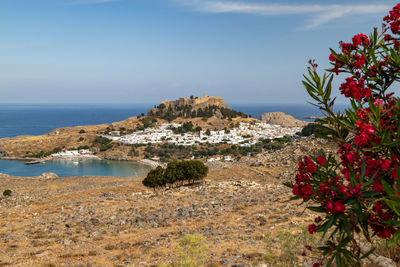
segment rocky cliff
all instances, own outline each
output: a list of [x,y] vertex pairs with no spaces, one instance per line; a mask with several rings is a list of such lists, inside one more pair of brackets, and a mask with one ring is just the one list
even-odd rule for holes
[[308,124],[308,122],[295,119],[293,116],[286,114],[282,112],[269,112],[262,115],[261,116],[261,121],[271,124],[280,125],[286,127],[302,127]]
[[179,98],[178,100],[170,101],[162,101],[160,105],[156,108],[149,109],[149,113],[151,111],[155,112],[160,109],[167,109],[170,107],[175,111],[179,110],[179,108],[186,106],[191,106],[192,110],[204,109],[205,108],[209,106],[217,106],[227,108],[229,108],[225,102],[222,97],[217,97],[205,95],[202,97],[197,97]]
[[174,101],[162,101],[157,107],[149,109],[148,114],[150,116],[154,116],[170,120],[179,117],[189,117],[193,118],[198,117],[210,117],[215,116],[219,118],[234,117],[247,117],[245,114],[231,110],[225,102],[222,97],[217,97],[205,95],[202,97],[198,97],[180,98]]

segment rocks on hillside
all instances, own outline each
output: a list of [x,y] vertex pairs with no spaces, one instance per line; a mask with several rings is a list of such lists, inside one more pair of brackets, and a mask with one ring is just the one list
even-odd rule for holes
[[280,125],[284,127],[302,127],[308,124],[308,122],[303,121],[295,119],[293,116],[286,114],[282,112],[269,112],[262,115],[261,116],[261,120],[266,123],[277,125]]
[[9,157],[10,155],[5,151],[1,151],[0,149],[0,157]]

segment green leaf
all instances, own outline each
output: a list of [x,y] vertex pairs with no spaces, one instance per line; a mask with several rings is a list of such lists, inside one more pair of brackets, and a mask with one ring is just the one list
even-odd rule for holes
[[393,247],[395,245],[399,242],[400,238],[400,231],[397,231],[389,241],[388,244],[389,248]]
[[331,266],[332,263],[335,257],[335,255],[333,255],[329,260],[327,264],[327,267]]
[[362,198],[368,198],[376,196],[380,194],[380,192],[372,191],[364,191],[363,193],[362,191],[362,195],[361,193]]
[[366,165],[365,159],[362,164],[361,173],[360,181],[361,179],[362,181],[365,175]]
[[308,209],[315,212],[322,212],[322,213],[326,212],[326,208],[322,206],[317,207],[313,206],[309,207],[306,208]]
[[398,201],[391,200],[387,199],[384,199],[385,204],[391,209],[399,216],[400,216],[400,205]]
[[332,85],[333,77],[334,77],[332,74],[328,76],[329,78],[329,79],[325,88],[324,99],[326,99],[326,100],[330,98],[332,89]]
[[360,261],[361,260],[368,257],[369,256],[374,252],[376,248],[373,248],[367,252],[360,257]]
[[329,228],[336,222],[337,216],[335,215],[331,215],[328,221],[321,225],[317,230],[317,232],[323,232],[323,234],[321,238],[321,240],[324,238]]
[[337,267],[341,267],[342,266],[340,254],[338,251],[336,254],[336,265]]
[[[344,244],[346,244],[351,240],[350,237],[351,236],[350,225],[347,219],[344,219],[340,220],[342,225],[343,225],[345,231],[349,239],[349,241]],[[341,244],[343,242],[342,240]]]
[[381,181],[381,182],[383,186],[385,191],[391,199],[394,197],[394,191],[392,187],[384,180]]

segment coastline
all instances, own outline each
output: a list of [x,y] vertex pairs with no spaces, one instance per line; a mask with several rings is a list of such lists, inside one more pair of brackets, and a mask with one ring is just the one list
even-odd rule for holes
[[0,157],[0,160],[9,160],[22,161],[27,162],[36,161],[39,163],[41,163],[49,161],[56,159],[89,159],[102,160],[119,161],[134,162],[149,166],[153,169],[159,166],[163,166],[163,168],[165,164],[153,160],[147,159],[133,159],[131,160],[127,159],[105,158],[100,157],[95,155],[82,155],[80,156],[53,156],[42,158],[37,158],[29,157],[25,158],[21,157]]
[[165,165],[159,162],[147,159],[141,159],[137,161],[139,162],[146,165],[153,167],[151,168],[155,168],[159,166],[165,167],[163,166]]

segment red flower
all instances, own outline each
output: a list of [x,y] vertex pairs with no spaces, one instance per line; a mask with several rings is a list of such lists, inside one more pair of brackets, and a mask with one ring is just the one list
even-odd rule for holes
[[368,37],[364,34],[361,33],[356,35],[352,38],[353,44],[353,46],[357,47],[358,46],[361,44],[362,45],[365,47],[369,45],[370,42],[369,41]]
[[328,185],[323,183],[323,184],[320,185],[320,190],[323,195],[330,195],[331,193],[331,191]]
[[398,166],[394,166],[396,167],[392,170],[391,174],[391,178],[394,180],[397,180],[398,179],[397,172]]
[[383,187],[380,181],[376,181],[372,186],[372,190],[379,192],[382,192],[383,191]]
[[389,208],[383,203],[378,201],[378,202],[375,203],[375,210],[379,216],[380,215],[383,214],[383,210],[385,210]]
[[387,171],[385,170],[389,169],[390,165],[391,164],[389,160],[385,159],[382,159],[381,162],[381,167],[383,171]]
[[320,155],[317,157],[317,161],[320,166],[324,166],[326,163],[326,158],[324,156]]
[[363,121],[359,120],[356,122],[356,126],[358,130],[367,133],[365,134],[370,134],[374,133],[375,129],[371,124],[368,124]]
[[342,94],[343,94],[347,97],[349,97],[353,98],[357,101],[359,101],[371,95],[371,90],[368,88],[364,88],[364,80],[360,79],[358,81],[356,80],[352,77],[347,77],[345,83],[343,83],[339,88]]
[[383,213],[381,216],[383,220],[391,220],[393,216],[389,213]]
[[313,173],[315,173],[317,168],[316,167],[314,163],[310,163],[306,165],[306,171],[312,174]]
[[362,55],[354,55],[354,59],[355,59],[354,65],[356,69],[361,69],[362,67],[365,63],[365,57]]
[[347,193],[347,189],[344,185],[340,184],[339,187],[339,193],[344,195],[345,194]]
[[386,239],[390,237],[391,236],[390,232],[386,229],[382,229],[384,230],[378,231],[377,236],[381,238]]
[[352,198],[359,198],[361,195],[361,188],[362,188],[361,184],[358,184],[353,187],[352,188],[350,184],[349,187],[349,189],[347,195],[347,197]]
[[351,43],[346,43],[340,42],[340,45],[342,49],[342,52],[345,54],[349,54],[354,48],[353,44]]
[[342,200],[337,200],[339,201],[335,201],[334,206],[334,212],[335,214],[342,213],[344,212],[346,208],[345,206],[342,202]]
[[369,136],[365,133],[363,132],[359,134],[354,137],[354,142],[356,145],[361,147],[368,144],[369,138]]
[[310,224],[308,227],[308,231],[311,235],[312,234],[317,230],[317,226],[314,224]]
[[300,196],[300,191],[298,186],[296,185],[294,185],[292,191],[293,194],[297,196]]
[[326,205],[326,208],[329,213],[333,213],[334,209],[334,205],[333,201],[329,201]]
[[320,264],[319,263],[315,263],[311,266],[314,267],[320,267]]
[[301,188],[300,192],[303,198],[304,199],[310,197],[312,195],[312,191],[311,184],[307,183]]

